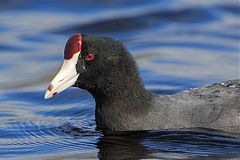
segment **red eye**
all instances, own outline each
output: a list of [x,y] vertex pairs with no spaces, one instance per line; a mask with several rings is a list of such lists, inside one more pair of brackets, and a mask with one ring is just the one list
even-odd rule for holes
[[89,54],[85,56],[85,60],[90,61],[94,59],[94,54]]

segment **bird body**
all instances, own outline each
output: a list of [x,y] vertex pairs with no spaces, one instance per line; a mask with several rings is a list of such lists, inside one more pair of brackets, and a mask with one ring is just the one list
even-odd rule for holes
[[[97,106],[101,104],[97,102],[96,110],[97,126],[102,130],[143,130],[166,129],[180,129],[201,128],[205,128],[225,131],[228,132],[240,133],[240,80],[233,80],[222,83],[216,83],[198,88],[182,92],[172,95],[158,95],[150,93],[148,100],[141,97],[137,98],[140,102],[139,106],[133,107],[129,104],[127,99],[122,102],[118,101],[116,103],[111,103],[110,109],[105,106]],[[146,105],[143,109],[141,102],[144,99]],[[128,104],[125,106],[119,106],[119,104]]]
[[50,98],[63,90],[71,86],[85,89],[93,95],[96,103],[96,108],[95,112],[97,129],[105,131],[127,131],[165,129],[204,128],[220,130],[229,132],[240,133],[240,80],[234,80],[221,83],[216,83],[198,88],[171,95],[158,95],[146,90],[142,81],[136,65],[134,59],[121,42],[108,38],[89,36],[83,36],[80,34],[76,34],[69,39],[66,45],[64,55],[65,59],[62,68],[53,80],[46,93],[45,98]]
[[[160,117],[159,120],[161,125],[159,128],[171,129],[178,128],[205,128],[240,133],[240,80],[234,80],[221,83],[217,83],[186,91],[174,95],[170,95],[156,96],[154,103],[154,109],[149,113],[149,117]],[[157,126],[160,125],[151,122]]]

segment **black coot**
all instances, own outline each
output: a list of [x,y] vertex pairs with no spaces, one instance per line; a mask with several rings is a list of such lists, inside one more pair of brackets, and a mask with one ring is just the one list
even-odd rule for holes
[[89,36],[84,36],[80,34],[75,34],[67,42],[64,53],[64,62],[61,69],[49,86],[45,96],[46,99],[55,95],[65,89],[72,86],[88,90],[94,96],[96,103],[96,119],[97,129],[106,131],[111,130],[123,131],[130,130],[143,130],[166,129],[195,128],[206,128],[226,131],[231,132],[240,133],[240,80],[234,80],[221,83],[217,83],[186,91],[172,95],[156,95],[146,90],[140,77],[137,67],[133,58],[121,42],[108,38]]

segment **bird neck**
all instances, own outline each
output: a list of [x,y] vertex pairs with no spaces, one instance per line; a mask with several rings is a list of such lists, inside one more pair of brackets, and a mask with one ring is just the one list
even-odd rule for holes
[[[127,124],[131,124],[126,121],[135,121],[138,119],[142,119],[146,114],[150,108],[150,103],[152,99],[152,94],[145,89],[141,79],[138,72],[136,68],[132,68],[127,71],[120,70],[122,71],[115,71],[111,76],[107,76],[104,78],[104,82],[98,83],[99,85],[96,90],[91,92],[95,99],[96,103],[96,120],[98,129],[119,130],[124,130],[133,126],[124,126]],[[131,125],[135,125],[133,122]]]
[[120,104],[120,106],[125,107],[128,109],[135,108],[143,108],[148,106],[142,106],[146,103],[143,102],[148,102],[151,96],[151,94],[145,89],[143,84],[136,80],[131,79],[116,79],[116,82],[111,82],[107,85],[105,86],[101,86],[93,95],[97,103],[97,104],[101,104],[105,106],[109,106],[113,105]]
[[126,107],[126,109],[131,109],[133,108],[138,110],[148,106],[146,103],[147,101],[148,103],[151,98],[151,93],[146,90],[142,81],[139,74],[134,61],[130,61],[126,66],[120,66],[111,70],[101,77],[105,77],[104,78],[100,78],[96,80],[99,85],[92,91],[90,91],[94,97],[97,103],[98,104],[102,104],[102,106],[109,106],[119,104],[123,107]]

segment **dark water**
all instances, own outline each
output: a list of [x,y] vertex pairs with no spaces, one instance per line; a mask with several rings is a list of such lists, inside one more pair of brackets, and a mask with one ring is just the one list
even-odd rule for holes
[[113,135],[105,135],[95,130],[94,111],[94,101],[90,94],[83,90],[75,89],[70,89],[49,100],[43,100],[44,93],[49,83],[58,70],[63,60],[63,48],[68,37],[75,32],[89,34],[109,36],[123,41],[135,58],[139,66],[146,87],[153,92],[164,94],[176,93],[187,89],[205,84],[224,80],[240,78],[239,64],[240,42],[240,5],[238,0],[213,0],[209,1],[171,0],[133,0],[129,1],[123,0],[84,0],[80,1],[72,0],[44,0],[38,1],[22,0],[1,0],[0,5],[0,159],[149,159],[240,159],[240,135],[211,131],[193,131],[189,130],[173,131],[124,132]]

